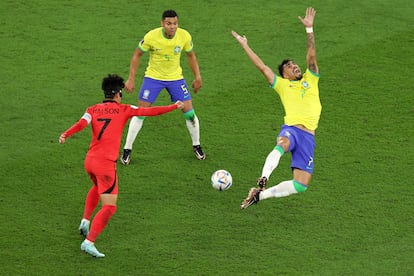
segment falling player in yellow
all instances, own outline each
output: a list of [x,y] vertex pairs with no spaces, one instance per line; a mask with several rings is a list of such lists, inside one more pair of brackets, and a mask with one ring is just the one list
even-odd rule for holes
[[[192,38],[189,32],[178,27],[178,16],[176,12],[172,10],[163,11],[161,26],[148,32],[140,42],[133,55],[130,64],[130,71],[128,79],[125,85],[126,92],[133,92],[135,85],[135,77],[139,64],[141,56],[148,51],[150,55],[148,64],[143,81],[140,88],[138,106],[141,107],[149,107],[155,102],[160,92],[165,88],[169,94],[172,102],[181,101],[184,103],[183,113],[192,142],[192,148],[196,158],[200,160],[205,159],[205,154],[202,149],[200,143],[200,128],[198,118],[194,112],[190,90],[183,76],[180,61],[181,55],[184,51],[188,58],[189,64],[194,76],[192,87],[196,94],[202,85],[202,81],[198,63],[193,48]],[[132,117],[130,123],[122,157],[120,162],[125,165],[130,164],[131,156],[132,146],[138,133],[142,128],[145,117]]]
[[[283,197],[306,191],[310,182],[314,166],[315,131],[317,127],[322,109],[320,101],[318,84],[319,78],[319,71],[316,60],[315,40],[313,30],[313,23],[316,12],[312,7],[306,9],[305,18],[298,17],[305,27],[307,35],[307,53],[306,57],[307,67],[306,71],[303,75],[298,65],[289,59],[284,60],[278,68],[280,76],[276,75],[254,52],[249,46],[245,36],[241,36],[233,31],[232,35],[240,44],[253,63],[264,76],[271,86],[279,95],[285,111],[284,123],[278,135],[275,148],[268,154],[263,167],[261,176],[257,182],[258,188],[251,188],[247,197],[241,204],[241,208],[244,209],[261,200],[273,197]],[[286,152],[292,152],[292,159],[291,166],[293,173],[293,179],[284,181],[266,190],[266,185],[270,176],[279,163],[280,158]]]

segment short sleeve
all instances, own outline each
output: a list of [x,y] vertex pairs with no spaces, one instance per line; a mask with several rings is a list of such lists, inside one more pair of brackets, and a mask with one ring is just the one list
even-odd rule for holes
[[193,49],[193,43],[191,35],[186,30],[185,35],[186,37],[184,47],[184,51],[189,52],[191,52]]
[[150,41],[151,43],[149,36],[147,35],[149,34],[145,35],[143,39],[139,42],[138,47],[141,51],[146,52],[150,50],[151,46],[150,45]]

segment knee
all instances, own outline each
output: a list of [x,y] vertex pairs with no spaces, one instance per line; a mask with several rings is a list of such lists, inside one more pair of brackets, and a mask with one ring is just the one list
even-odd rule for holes
[[277,140],[277,146],[278,146],[283,149],[284,152],[287,152],[289,150],[290,144],[290,140],[286,137],[278,137]]
[[110,216],[114,215],[116,213],[116,209],[117,209],[116,205],[103,205],[102,208],[104,211],[110,214]]

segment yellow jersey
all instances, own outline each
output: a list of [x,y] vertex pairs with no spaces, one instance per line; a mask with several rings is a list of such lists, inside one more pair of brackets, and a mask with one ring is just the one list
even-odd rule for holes
[[144,76],[159,80],[170,81],[178,80],[183,78],[182,69],[180,63],[180,59],[182,51],[191,52],[193,48],[192,39],[188,31],[178,28],[173,38],[170,39],[166,37],[163,28],[159,27],[148,32],[140,42],[138,46],[141,51],[150,53],[148,65]]
[[319,96],[319,92],[318,83],[320,75],[313,72],[307,69],[300,80],[291,81],[275,75],[275,81],[272,87],[279,95],[285,111],[284,123],[290,126],[300,124],[311,130],[315,130],[318,126],[319,121],[322,108]]

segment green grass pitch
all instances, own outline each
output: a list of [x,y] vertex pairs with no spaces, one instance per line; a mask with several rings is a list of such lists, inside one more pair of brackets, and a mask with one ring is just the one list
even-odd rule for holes
[[[413,184],[414,158],[414,101],[412,73],[414,69],[414,2],[408,0],[316,1],[174,1],[95,1],[19,1],[3,0],[0,5],[0,86],[1,154],[0,275],[414,275],[414,239],[413,228],[414,188]],[[201,124],[201,140],[208,158],[200,163],[192,155],[190,138],[180,111],[148,119],[135,144],[131,166],[118,165],[120,188],[117,212],[96,242],[97,248],[107,255],[98,261],[80,251],[81,238],[77,230],[90,182],[83,168],[83,160],[90,141],[90,127],[61,146],[57,142],[59,134],[81,117],[86,107],[101,100],[100,82],[107,73],[117,73],[127,78],[130,58],[138,42],[147,31],[160,25],[162,11],[171,8],[178,12],[181,26],[191,32],[203,79],[203,89],[192,98]],[[296,16],[303,16],[308,4],[317,10],[314,26],[318,63],[321,72],[320,89],[323,110],[316,138],[317,143],[314,175],[308,192],[286,198],[266,200],[242,212],[238,207],[260,173],[265,157],[272,148],[283,117],[280,101],[231,35],[231,29],[246,35],[252,48],[275,70],[282,58],[291,57],[305,69],[306,31]],[[210,186],[210,176],[217,168],[231,171],[234,182],[230,190],[220,193]],[[291,177],[289,168],[290,156],[285,156],[269,181],[274,184]],[[182,62],[186,81],[192,82],[192,74],[184,56]],[[139,88],[148,56],[144,57],[136,79]],[[124,95],[124,103],[136,104],[137,94]],[[166,93],[162,93],[156,105],[170,103]]]

